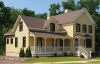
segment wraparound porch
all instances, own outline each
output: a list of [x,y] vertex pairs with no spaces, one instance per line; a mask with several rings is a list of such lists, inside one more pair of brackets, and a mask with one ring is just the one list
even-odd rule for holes
[[[37,54],[42,54],[43,55],[43,54],[47,56],[49,53],[51,55],[55,53],[64,53],[64,52],[71,53],[72,52],[71,49],[72,48],[71,45],[73,44],[71,43],[71,37],[68,36],[63,36],[61,35],[59,36],[59,35],[55,36],[53,35],[53,37],[49,35],[49,36],[45,36],[43,35],[41,36],[41,35],[36,35],[36,34],[35,35],[32,35],[29,37],[30,40],[29,40],[29,45],[31,47],[31,52],[32,52],[32,54],[35,56],[35,55],[37,55]],[[34,34],[34,33],[33,33]]]

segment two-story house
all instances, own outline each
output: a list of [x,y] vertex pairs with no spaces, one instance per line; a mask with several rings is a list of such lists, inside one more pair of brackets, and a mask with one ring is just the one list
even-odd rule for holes
[[31,51],[34,56],[37,55],[42,55],[51,56],[55,53],[58,53],[56,54],[60,55],[65,52],[70,53],[76,55],[82,54],[86,58],[90,58],[92,52],[95,52],[95,28],[96,24],[87,10],[88,9],[82,9],[74,11],[73,11],[66,9],[64,14],[54,15],[56,16],[47,17],[47,19],[36,18],[32,17],[19,15],[14,26],[10,31],[3,35],[7,36],[6,37],[6,55],[9,56],[18,56],[19,54],[20,48],[24,47],[23,48],[25,49],[29,47],[29,46],[31,47]]

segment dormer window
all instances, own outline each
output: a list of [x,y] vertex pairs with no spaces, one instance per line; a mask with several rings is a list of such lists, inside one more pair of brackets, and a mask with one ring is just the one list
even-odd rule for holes
[[50,23],[50,31],[55,32],[55,24],[54,23]]
[[19,31],[23,31],[23,22],[19,22]]

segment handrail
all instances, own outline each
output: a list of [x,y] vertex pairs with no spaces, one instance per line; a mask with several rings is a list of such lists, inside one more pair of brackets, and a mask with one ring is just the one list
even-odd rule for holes
[[84,54],[85,57],[86,55],[86,58],[91,58],[91,52],[85,48],[81,46],[79,46],[80,51]]

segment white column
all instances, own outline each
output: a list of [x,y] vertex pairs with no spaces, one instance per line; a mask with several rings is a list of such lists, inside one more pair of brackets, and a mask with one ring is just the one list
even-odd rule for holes
[[56,40],[55,38],[53,43],[54,45],[54,53],[55,51],[55,46]]
[[63,40],[63,53],[64,51],[64,38]]
[[34,35],[34,57],[36,55],[35,52],[35,42],[36,44],[35,39],[36,39]]
[[46,39],[48,38],[45,38],[45,57],[46,55]]

